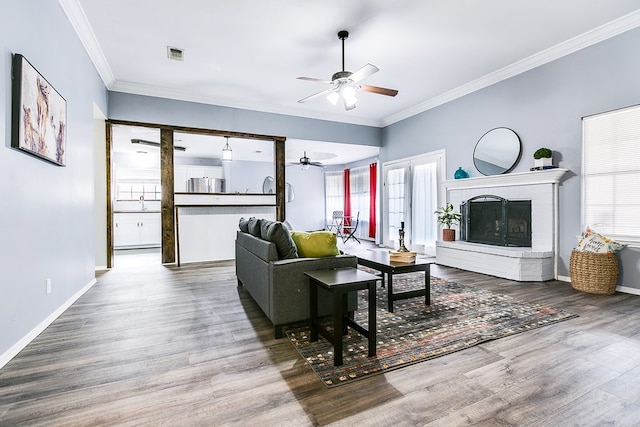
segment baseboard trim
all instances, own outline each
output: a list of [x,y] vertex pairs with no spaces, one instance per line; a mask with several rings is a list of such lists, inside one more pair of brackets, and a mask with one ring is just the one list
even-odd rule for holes
[[[640,289],[624,286],[617,286],[615,291],[619,292],[636,295],[640,295]],[[566,276],[558,276],[557,280],[562,281],[569,282],[570,284],[571,280],[570,277]]]
[[616,291],[620,292],[625,293],[636,295],[640,295],[640,289],[636,288],[633,288],[625,286],[617,286],[616,289]]
[[8,350],[0,356],[0,369],[2,368],[42,332],[79,298],[90,289],[93,285],[97,283],[97,279],[95,278],[77,292],[56,310],[52,313],[31,331],[21,339]]

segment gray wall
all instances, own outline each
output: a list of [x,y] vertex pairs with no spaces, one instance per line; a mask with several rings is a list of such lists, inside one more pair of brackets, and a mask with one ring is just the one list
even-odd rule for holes
[[[107,112],[107,93],[91,62],[58,2],[48,0],[12,1],[3,1],[0,17],[0,131],[4,143],[0,155],[2,209],[0,209],[0,226],[2,230],[0,241],[0,259],[2,274],[0,290],[0,366],[19,343],[84,287],[94,280],[94,136],[93,105]],[[11,122],[11,68],[12,52],[24,55],[31,63],[67,101],[66,167],[60,167],[10,148]],[[52,278],[52,294],[46,295],[45,280]]]
[[[445,148],[447,153],[447,177],[451,180],[457,167],[461,166],[473,176],[479,176],[473,165],[472,154],[476,142],[486,131],[499,126],[512,128],[520,136],[523,146],[522,158],[513,172],[528,171],[533,165],[533,151],[542,146],[554,149],[554,161],[561,167],[572,171],[560,186],[560,221],[559,274],[567,277],[571,250],[577,244],[576,237],[581,233],[581,173],[582,117],[640,103],[640,56],[637,52],[640,45],[640,29],[635,29],[555,61],[387,127],[383,131],[383,140],[380,158],[382,162]],[[640,249],[628,248],[620,253],[622,275],[619,285],[640,289]]]
[[152,123],[259,134],[263,135],[282,136],[287,138],[375,146],[380,146],[381,129],[369,126],[348,124],[290,116],[195,103],[114,92],[109,92],[109,118],[114,120],[118,119]]

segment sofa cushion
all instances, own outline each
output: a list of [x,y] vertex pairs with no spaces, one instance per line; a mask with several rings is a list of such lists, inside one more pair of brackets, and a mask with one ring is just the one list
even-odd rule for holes
[[261,227],[260,222],[261,220],[254,217],[253,217],[248,220],[248,233],[256,237],[261,238]]
[[297,247],[296,246],[287,227],[281,222],[266,220],[260,220],[261,236],[262,239],[274,243],[280,259],[289,259],[298,257]]
[[239,221],[239,229],[244,232],[247,233],[249,233],[249,222],[250,220],[243,217],[241,217]]
[[339,255],[339,251],[337,245],[337,240],[335,232],[323,231],[306,232],[300,231],[292,231],[291,235],[297,247],[298,254],[299,256],[308,258],[334,256]]

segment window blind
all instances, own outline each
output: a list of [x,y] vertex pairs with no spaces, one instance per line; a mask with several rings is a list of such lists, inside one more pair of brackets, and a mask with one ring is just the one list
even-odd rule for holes
[[602,234],[620,241],[632,244],[640,244],[640,106],[632,107],[583,118],[583,146],[582,183],[583,195],[582,199],[583,227],[589,227]]

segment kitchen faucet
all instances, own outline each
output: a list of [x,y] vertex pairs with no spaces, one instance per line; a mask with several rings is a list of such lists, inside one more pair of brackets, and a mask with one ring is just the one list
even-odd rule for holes
[[145,206],[144,205],[144,197],[142,194],[139,199],[141,207],[141,210],[146,210]]

